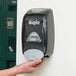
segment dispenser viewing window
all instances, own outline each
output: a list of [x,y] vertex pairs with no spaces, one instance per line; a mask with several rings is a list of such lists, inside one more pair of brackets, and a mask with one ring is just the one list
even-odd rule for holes
[[52,55],[54,47],[54,26],[53,13],[51,9],[37,8],[33,9],[32,9],[28,11],[27,12],[25,15],[23,19],[22,32],[22,50],[25,57],[29,60],[33,60],[41,58],[48,57],[51,55]]

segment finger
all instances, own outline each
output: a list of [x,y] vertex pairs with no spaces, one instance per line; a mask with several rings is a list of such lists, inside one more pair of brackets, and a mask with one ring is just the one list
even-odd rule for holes
[[31,67],[39,67],[42,63],[43,62],[40,63],[33,66]]
[[37,70],[40,66],[41,64],[38,65],[33,67],[32,68],[33,72]]
[[35,60],[31,62],[30,61],[30,66],[35,66],[41,63],[43,61],[40,59],[36,59],[38,60]]

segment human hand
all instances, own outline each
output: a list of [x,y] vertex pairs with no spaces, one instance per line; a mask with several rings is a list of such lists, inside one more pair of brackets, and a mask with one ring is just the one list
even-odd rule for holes
[[42,63],[42,59],[38,59],[33,61],[23,63],[23,64],[18,65],[13,68],[16,74],[21,74],[28,73],[32,73],[36,71],[41,63]]
[[42,62],[42,59],[39,59],[32,61],[21,64],[9,69],[1,70],[0,72],[0,76],[16,76],[18,74],[31,73],[37,70],[39,66]]

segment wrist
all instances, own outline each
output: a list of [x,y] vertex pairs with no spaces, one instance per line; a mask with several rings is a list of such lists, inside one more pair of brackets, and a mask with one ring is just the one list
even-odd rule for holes
[[9,69],[1,70],[0,72],[0,76],[15,76],[17,74],[15,73],[13,68]]
[[17,72],[15,68],[14,67],[12,68],[7,70],[8,75],[11,76],[16,76],[17,73],[15,72]]

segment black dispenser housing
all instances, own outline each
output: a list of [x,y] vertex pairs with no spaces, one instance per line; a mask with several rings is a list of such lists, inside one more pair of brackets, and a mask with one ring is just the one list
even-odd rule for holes
[[52,55],[54,47],[54,24],[53,13],[51,9],[39,8],[35,8],[31,9],[28,11],[27,12],[24,16],[23,20],[22,31],[22,50],[24,55],[27,59],[32,60],[39,58],[48,57],[51,55]]

